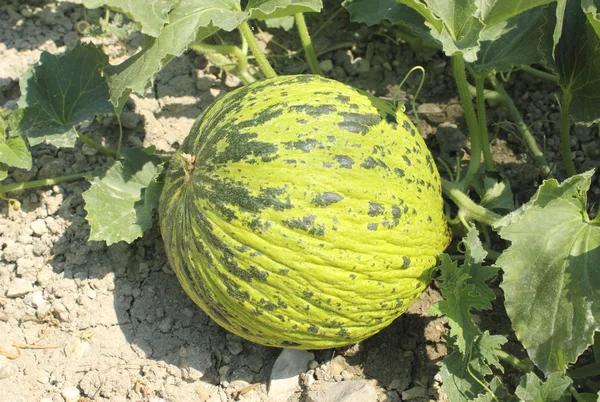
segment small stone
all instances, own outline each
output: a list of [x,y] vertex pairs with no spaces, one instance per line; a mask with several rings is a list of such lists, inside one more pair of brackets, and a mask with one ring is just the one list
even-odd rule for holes
[[136,113],[127,111],[128,112],[122,112],[120,116],[121,123],[124,128],[131,129],[135,129],[138,125],[141,119],[140,115]]
[[80,392],[77,387],[72,386],[68,386],[62,390],[61,394],[65,400],[65,402],[77,402],[79,399],[81,395],[80,396]]
[[82,147],[82,153],[87,156],[92,156],[97,154],[98,152],[96,149],[86,144],[85,143]]
[[44,268],[38,272],[36,279],[37,283],[41,285],[46,284],[51,280],[53,274],[52,270],[47,268]]
[[350,65],[353,72],[359,74],[364,74],[369,72],[370,68],[370,61],[366,59],[361,58],[357,58],[352,61],[351,65]]
[[331,59],[327,59],[322,61],[319,63],[320,68],[323,73],[329,73],[333,68],[333,63]]
[[228,365],[223,365],[225,366],[221,366],[218,370],[218,372],[221,377],[225,377],[228,373],[230,368]]
[[285,401],[299,389],[299,376],[307,370],[309,362],[314,360],[314,354],[303,350],[284,349],[275,362],[271,371],[268,395],[275,402]]
[[180,351],[180,357],[183,353],[185,357],[185,363],[181,369],[182,377],[187,381],[195,381],[200,380],[212,365],[211,351],[207,349],[194,346],[188,346],[184,351]]
[[49,231],[44,220],[43,219],[39,219],[31,223],[31,228],[36,235],[41,236]]
[[21,278],[16,278],[10,283],[6,292],[6,297],[11,298],[16,298],[24,296],[29,293],[33,290],[33,286],[31,282],[25,279]]
[[233,355],[239,355],[243,350],[243,346],[240,340],[238,339],[231,339],[233,340],[228,340],[227,344],[227,348],[229,352]]
[[15,371],[15,365],[12,361],[1,355],[0,356],[0,380],[3,380],[9,378]]
[[346,381],[335,383],[326,383],[321,387],[314,390],[311,390],[307,393],[306,402],[376,402],[378,397],[376,388],[371,385],[364,380],[355,380],[351,381]]
[[424,397],[427,396],[427,389],[417,386],[418,387],[414,387],[402,392],[402,400],[405,401],[411,400]]
[[96,291],[92,289],[89,289],[86,293],[87,297],[91,299],[95,299],[97,295]]
[[217,82],[213,77],[209,76],[201,76],[196,79],[196,88],[200,90],[201,91],[206,91],[213,87],[216,83]]
[[442,109],[436,104],[432,103],[425,103],[418,106],[417,111],[419,114],[424,115],[426,119],[432,123],[437,124],[443,123],[447,119],[446,115]]

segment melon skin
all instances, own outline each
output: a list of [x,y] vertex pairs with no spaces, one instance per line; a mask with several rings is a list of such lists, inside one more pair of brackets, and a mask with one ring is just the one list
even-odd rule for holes
[[362,91],[318,75],[283,76],[244,86],[220,98],[199,117],[169,166],[159,204],[160,227],[168,259],[186,293],[219,325],[244,338],[263,345],[304,349],[330,348],[358,342],[380,331],[403,313],[428,285],[439,254],[447,247],[451,238],[443,214],[440,178],[432,157],[419,133],[406,116],[389,104]]

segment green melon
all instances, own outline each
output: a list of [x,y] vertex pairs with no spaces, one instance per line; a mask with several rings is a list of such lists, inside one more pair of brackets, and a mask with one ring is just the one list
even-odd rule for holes
[[198,119],[168,168],[159,207],[161,231],[169,261],[186,293],[218,324],[240,336],[263,345],[309,349],[328,348],[358,342],[378,332],[403,313],[427,286],[438,255],[447,247],[450,237],[443,215],[440,179],[430,152],[408,117],[385,102],[352,87],[319,76],[301,75],[268,79],[240,88],[220,98]]

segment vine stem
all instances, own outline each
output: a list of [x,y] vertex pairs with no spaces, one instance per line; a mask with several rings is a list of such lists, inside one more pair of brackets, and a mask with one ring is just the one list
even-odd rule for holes
[[0,195],[3,195],[7,193],[16,191],[30,189],[40,187],[57,185],[62,183],[92,178],[91,173],[79,173],[77,174],[69,175],[52,178],[37,180],[33,181],[16,183],[5,185],[0,185]]
[[544,177],[551,177],[551,169],[543,153],[539,148],[535,139],[514,103],[512,99],[505,90],[503,85],[499,82],[495,76],[492,75],[488,77],[494,88],[501,96],[501,100],[507,108],[510,116],[520,133],[522,138],[533,157],[534,164],[540,169]]
[[460,211],[466,218],[470,218],[474,220],[491,226],[500,219],[503,217],[477,204],[472,200],[461,190],[461,186],[457,183],[452,182],[442,178],[442,192],[448,197],[459,207]]
[[467,187],[479,169],[481,162],[481,156],[482,150],[481,137],[479,131],[479,125],[469,90],[469,85],[466,76],[465,64],[461,53],[452,56],[452,65],[453,73],[458,89],[459,95],[463,109],[468,128],[471,145],[470,159],[467,171],[461,182],[463,186]]
[[570,131],[571,125],[570,120],[569,109],[572,98],[572,93],[567,87],[563,91],[561,106],[560,136],[560,145],[563,162],[567,175],[572,176],[576,174],[576,171],[574,163],[572,159],[572,155],[570,147]]
[[118,157],[118,152],[105,147],[100,145],[97,143],[91,138],[79,132],[77,132],[78,136],[78,139],[85,144],[95,149],[101,153],[110,156],[114,157],[116,160]]
[[491,171],[495,170],[494,163],[490,147],[487,127],[487,123],[485,105],[485,101],[484,84],[487,74],[475,74],[476,89],[477,115],[478,119],[480,139],[484,157],[485,168],[487,171]]
[[528,373],[534,371],[534,366],[530,359],[526,359],[522,360],[517,358],[517,357],[502,350],[497,350],[496,354],[498,358],[511,365],[517,369],[524,373]]
[[542,71],[527,65],[522,65],[518,68],[534,76],[550,81],[554,82],[558,82],[559,78],[559,77],[553,74]]
[[207,54],[215,54],[213,53],[228,54],[234,56],[237,61],[237,67],[235,73],[243,80],[245,84],[248,84],[257,81],[248,71],[249,67],[248,58],[245,52],[240,47],[232,45],[213,45],[200,42],[196,42],[190,45],[191,49],[197,52]]
[[303,13],[296,13],[294,17],[303,48],[305,52],[307,60],[310,66],[312,73],[318,75],[322,75],[321,71],[307,26],[305,20]]
[[277,75],[260,48],[257,41],[247,20],[240,22],[238,28],[240,32],[246,40],[249,48],[251,52],[254,56],[261,69],[267,78],[275,78]]

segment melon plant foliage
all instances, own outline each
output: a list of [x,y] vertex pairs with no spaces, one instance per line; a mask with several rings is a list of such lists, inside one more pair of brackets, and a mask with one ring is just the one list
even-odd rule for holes
[[[78,125],[113,114],[118,118],[131,92],[145,93],[158,73],[172,60],[219,31],[239,30],[266,78],[275,74],[254,40],[249,22],[285,27],[302,22],[301,13],[321,11],[321,0],[237,0],[83,0],[85,7],[106,7],[127,15],[146,37],[141,51],[118,65],[111,65],[101,48],[83,43],[59,56],[43,52],[39,62],[20,79],[21,97],[16,111],[0,115],[0,197],[19,207],[11,192],[80,179],[90,180],[84,196],[91,240],[132,242],[152,227],[158,206],[168,256],[186,292],[220,324],[243,337],[274,346],[325,348],[365,339],[397,317],[431,280],[437,256],[439,260],[437,282],[443,297],[430,311],[448,320],[450,354],[439,363],[443,389],[450,401],[511,401],[600,400],[600,346],[600,221],[587,199],[594,172],[576,172],[569,144],[572,123],[590,125],[600,123],[600,6],[596,0],[457,0],[346,0],[341,3],[355,22],[380,26],[420,51],[440,51],[450,58],[471,141],[469,165],[451,166],[441,179],[422,140],[401,110],[354,88],[314,76],[271,78],[242,88],[220,99],[199,119],[176,156],[157,155],[153,148],[108,150],[80,132]],[[559,183],[499,78],[519,68],[557,82],[560,89],[561,120],[556,132],[568,178]],[[507,109],[544,180],[530,201],[515,209],[509,182],[498,173],[490,151],[484,100],[491,99]],[[94,171],[26,183],[3,184],[13,169],[32,169],[31,147],[44,143],[57,147],[72,147],[79,141],[109,156],[107,164]],[[489,282],[499,283],[513,330],[529,357],[520,361],[505,351],[507,336],[482,329],[474,315],[490,310],[496,295]],[[459,260],[442,253],[449,240],[439,193],[442,188],[452,229],[463,253]],[[519,383],[507,388],[501,375],[508,363],[523,372]],[[493,229],[501,239],[495,251],[485,240]],[[587,349],[589,365],[574,364]],[[311,48],[302,37],[307,56]]]

